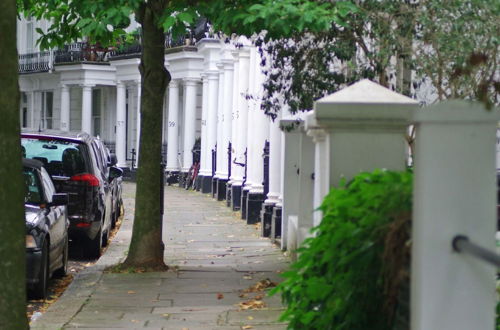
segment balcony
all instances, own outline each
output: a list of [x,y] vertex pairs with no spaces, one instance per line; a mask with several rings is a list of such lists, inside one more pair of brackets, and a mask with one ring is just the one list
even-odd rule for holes
[[86,42],[77,42],[64,46],[64,49],[56,50],[54,52],[54,63],[59,64],[90,63],[94,64],[105,63],[107,64],[111,48],[104,47],[94,44],[90,44]]
[[53,66],[53,51],[44,51],[41,52],[22,54],[18,56],[19,64],[19,74],[23,74],[43,72],[47,72],[51,70]]

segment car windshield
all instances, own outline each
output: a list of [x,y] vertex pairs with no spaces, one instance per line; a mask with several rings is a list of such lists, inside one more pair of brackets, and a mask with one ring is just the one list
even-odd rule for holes
[[85,145],[79,143],[55,139],[39,139],[29,137],[31,138],[22,138],[23,153],[25,153],[24,157],[38,160],[42,162],[48,173],[52,176],[64,176],[68,177],[85,172],[85,162],[82,151]]
[[25,187],[26,190],[25,195],[25,204],[32,204],[37,205],[43,203],[42,195],[42,191],[39,179],[36,174],[35,169],[26,167],[24,167],[23,173],[24,177]]

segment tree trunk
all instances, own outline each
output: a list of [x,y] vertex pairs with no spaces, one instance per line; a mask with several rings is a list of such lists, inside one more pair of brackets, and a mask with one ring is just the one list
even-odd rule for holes
[[25,241],[26,227],[24,219],[24,186],[22,176],[20,137],[19,97],[18,78],[18,60],[16,46],[16,17],[17,13],[15,0],[2,0],[0,4],[0,111],[1,115],[0,126],[0,208],[1,212],[0,221],[0,329],[28,329],[28,324],[26,314],[26,293],[25,262],[26,258]]
[[140,155],[141,165],[138,169],[136,199],[132,238],[127,258],[124,263],[123,267],[140,267],[158,270],[167,268],[163,261],[164,249],[162,238],[162,220],[160,199],[162,186],[161,181],[161,160],[163,104],[165,91],[170,80],[170,76],[164,65],[165,36],[162,28],[157,26],[156,15],[161,15],[165,0],[152,0],[144,3],[139,12],[138,20],[142,25],[142,53],[140,69],[142,79],[141,108]]

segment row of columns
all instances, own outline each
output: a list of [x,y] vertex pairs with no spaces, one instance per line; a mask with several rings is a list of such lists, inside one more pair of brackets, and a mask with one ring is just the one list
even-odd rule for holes
[[[250,224],[261,220],[261,207],[267,198],[267,205],[273,207],[280,202],[280,150],[282,135],[277,121],[272,122],[260,108],[264,77],[260,67],[260,57],[256,49],[247,38],[241,38],[237,41],[243,47],[236,47],[232,44],[226,44],[218,40],[204,39],[198,43],[198,52],[203,55],[203,69],[197,81],[202,83],[201,118],[201,149],[198,188],[204,193],[212,192],[218,200],[227,200],[228,205],[234,210],[240,210]],[[193,81],[185,78],[174,77],[169,86],[168,96],[168,132],[167,172],[186,175],[192,163],[191,152],[195,138],[194,116],[196,107]],[[269,197],[264,196],[263,181],[263,147],[272,134],[271,153],[270,192]],[[178,129],[180,103],[179,94],[179,85],[181,81],[184,86],[184,120],[182,133]],[[183,151],[182,164],[178,163],[180,134],[183,139]],[[212,162],[215,162],[215,172],[212,173]],[[213,151],[217,152],[213,160]],[[245,162],[248,166],[245,171]]]
[[[127,85],[122,81],[116,82],[116,141],[115,150],[119,167],[127,167],[126,154],[126,135],[127,121],[126,102],[127,104],[126,93]],[[81,130],[92,135],[92,91],[95,85],[85,83],[82,87],[82,103]],[[61,87],[61,108],[60,129],[63,131],[70,131],[70,111],[71,107],[70,100],[70,86],[64,83]],[[138,152],[139,148],[140,116],[140,106],[141,82],[134,82],[134,86],[137,94],[137,104],[134,106],[137,112],[136,149]]]

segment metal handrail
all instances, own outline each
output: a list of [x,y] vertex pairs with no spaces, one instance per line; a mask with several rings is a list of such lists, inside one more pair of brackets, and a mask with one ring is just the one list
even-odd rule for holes
[[484,248],[470,241],[468,237],[463,235],[456,235],[452,241],[452,246],[454,251],[460,253],[465,253],[473,256],[489,263],[500,269],[500,255],[494,252]]

